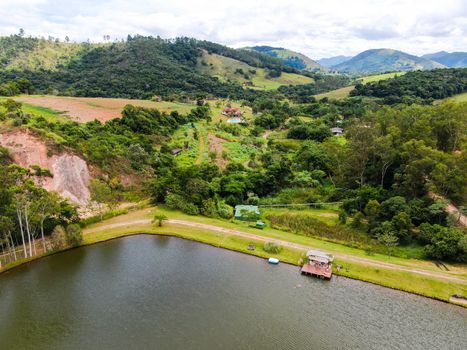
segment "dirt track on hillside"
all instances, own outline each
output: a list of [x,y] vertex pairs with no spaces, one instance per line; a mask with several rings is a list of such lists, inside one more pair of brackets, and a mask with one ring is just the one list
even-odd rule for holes
[[[265,242],[274,242],[283,246],[294,249],[306,251],[314,247],[258,235],[249,233],[242,231],[230,229],[212,225],[184,220],[171,219],[167,221],[168,224],[185,226],[203,229],[205,230],[224,233],[228,235],[234,235],[249,239]],[[467,284],[467,279],[461,277],[451,276],[444,273],[413,268],[390,263],[383,262],[342,253],[332,253],[337,258],[352,262],[362,263],[366,265],[393,270],[409,272],[415,274]],[[96,229],[86,230],[85,234],[89,234],[101,231],[120,227],[140,225],[146,225],[151,223],[151,219],[144,219],[142,220],[136,220],[102,226]]]

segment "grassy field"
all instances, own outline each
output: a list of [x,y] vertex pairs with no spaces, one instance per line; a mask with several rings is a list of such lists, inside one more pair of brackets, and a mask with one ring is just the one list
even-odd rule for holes
[[[202,73],[217,77],[222,81],[234,81],[240,83],[244,83],[251,80],[253,84],[251,88],[265,90],[273,90],[282,85],[294,85],[305,84],[315,82],[312,78],[306,77],[298,74],[288,73],[282,73],[280,77],[276,78],[266,78],[267,73],[265,69],[253,67],[243,62],[230,58],[214,54],[210,54],[204,53],[198,63],[198,70]],[[245,73],[252,79],[246,79],[244,75],[235,72],[237,69],[241,69]]]
[[92,121],[96,119],[103,122],[115,118],[120,117],[124,106],[128,104],[132,104],[138,106],[158,109],[163,112],[177,111],[184,114],[195,108],[195,105],[189,103],[171,102],[165,101],[159,102],[147,100],[139,100],[108,98],[95,98],[73,97],[42,95],[24,95],[13,98],[16,100],[23,103],[26,108],[34,109],[40,112],[42,110],[54,115],[55,117],[60,116],[82,122]]
[[[68,118],[61,113],[61,112],[48,108],[27,103],[23,103],[22,107],[24,112],[30,114],[44,117],[47,121],[51,122],[52,121],[66,121]],[[10,98],[11,97],[6,97],[0,96],[0,103]]]
[[338,100],[343,99],[349,96],[350,91],[354,90],[354,86],[347,86],[349,87],[345,87],[334,90],[324,93],[315,95],[314,97],[318,100],[322,99],[326,97],[329,99],[336,99]]
[[457,102],[467,102],[467,93],[463,93],[461,94],[455,95],[447,99]]
[[408,72],[402,71],[398,71],[400,72],[393,72],[380,74],[362,77],[363,78],[357,80],[361,81],[364,85],[369,83],[392,78],[406,74]]

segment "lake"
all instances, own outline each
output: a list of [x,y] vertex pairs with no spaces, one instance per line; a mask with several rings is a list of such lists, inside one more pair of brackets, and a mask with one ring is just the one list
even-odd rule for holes
[[467,310],[460,307],[342,277],[335,277],[329,282],[300,275],[297,267],[282,264],[273,267],[262,259],[177,238],[153,236],[133,236],[58,254],[16,269],[0,276],[0,349],[307,349],[464,349],[467,342]]

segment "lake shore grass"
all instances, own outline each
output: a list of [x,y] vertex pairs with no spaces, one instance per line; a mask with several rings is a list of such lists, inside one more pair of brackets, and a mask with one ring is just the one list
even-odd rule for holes
[[[345,256],[363,257],[382,262],[389,262],[405,267],[416,267],[421,270],[436,271],[436,266],[431,262],[422,260],[397,258],[378,254],[369,256],[363,251],[334,243],[268,228],[264,230],[260,230],[249,227],[246,223],[233,223],[228,221],[188,215],[161,208],[153,207],[135,211],[98,223],[90,225],[83,231],[83,246],[90,245],[122,237],[143,234],[149,234],[171,236],[187,239],[210,245],[256,256],[265,259],[273,256],[286,263],[299,266],[305,256],[305,250],[284,247],[280,253],[272,255],[263,250],[264,240],[259,240],[222,232],[217,232],[195,227],[188,227],[181,225],[164,223],[162,227],[147,222],[156,212],[164,214],[170,219],[183,219],[230,229],[242,230],[265,238],[278,239],[307,245],[314,248],[323,249],[334,254],[345,253],[344,257],[336,257],[333,268],[334,274],[416,294],[466,307],[450,298],[454,295],[467,295],[467,284],[460,280],[456,281],[387,268],[383,266],[374,266],[350,259],[346,259]],[[450,271],[445,273],[446,276],[454,276],[462,278],[466,276],[465,266],[449,265]],[[35,257],[28,259],[23,259],[3,267],[2,272],[41,257]],[[248,250],[249,244],[255,244],[255,250]],[[342,266],[339,272],[335,269],[338,264]],[[106,228],[110,225],[123,225],[118,227]]]

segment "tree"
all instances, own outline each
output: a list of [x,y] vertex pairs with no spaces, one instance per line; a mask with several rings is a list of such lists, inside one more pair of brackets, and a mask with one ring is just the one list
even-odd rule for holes
[[55,251],[60,250],[65,248],[67,243],[67,239],[65,230],[62,225],[57,225],[54,229],[51,236],[52,249]]
[[96,179],[91,180],[89,188],[91,195],[91,200],[98,205],[99,214],[102,221],[104,212],[105,205],[110,203],[114,201],[114,197],[112,193],[110,186],[106,183]]
[[52,192],[48,192],[41,189],[39,197],[35,205],[35,211],[38,217],[40,227],[41,237],[43,248],[43,252],[45,253],[47,249],[46,248],[44,232],[44,224],[45,220],[54,215],[57,215],[60,209],[60,203],[61,199],[58,194]]
[[163,222],[168,220],[168,217],[166,215],[162,214],[155,214],[153,219],[153,223],[157,222],[159,227],[161,227],[163,226]]
[[368,229],[370,232],[376,227],[377,223],[377,219],[379,215],[380,207],[380,203],[376,200],[370,200],[367,204],[364,211],[366,215],[368,222]]
[[399,240],[397,236],[395,235],[390,231],[386,231],[378,237],[378,241],[387,247],[388,251],[389,254],[392,255],[392,249],[399,244]]
[[254,211],[246,209],[242,209],[241,211],[241,215],[244,220],[248,222],[252,222],[257,221],[259,217],[257,213]]
[[65,233],[66,240],[67,244],[73,247],[77,247],[77,246],[81,245],[82,241],[83,240],[81,227],[77,224],[71,224],[67,226]]
[[353,219],[350,224],[352,228],[359,229],[362,227],[362,221],[364,217],[363,213],[359,212],[358,212],[354,215]]
[[347,163],[349,175],[352,174],[357,174],[356,180],[361,188],[365,183],[365,173],[375,146],[375,131],[372,125],[369,125],[362,123],[354,125],[347,133],[349,140],[350,156]]

